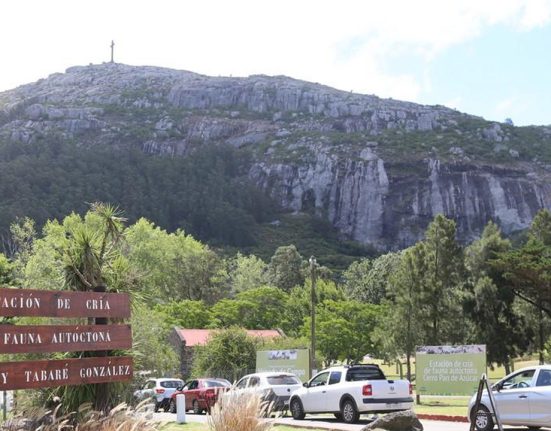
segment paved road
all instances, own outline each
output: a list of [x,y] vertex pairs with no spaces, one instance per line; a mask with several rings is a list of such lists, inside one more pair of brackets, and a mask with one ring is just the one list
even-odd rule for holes
[[[313,415],[307,415],[306,419],[301,421],[296,421],[289,417],[277,418],[276,423],[286,424],[307,429],[308,428],[321,428],[330,431],[359,431],[371,421],[362,418],[356,425],[347,425],[330,418],[326,416],[322,417]],[[425,431],[469,431],[470,423],[425,420],[421,420]],[[153,415],[155,420],[165,422],[175,422],[176,418],[176,414],[164,413],[157,413]],[[189,412],[186,416],[186,422],[194,422],[207,423],[207,415],[196,415]],[[503,428],[507,431],[526,431],[527,427],[509,427],[507,426]],[[540,431],[551,430],[551,428],[547,429],[542,428]]]
[[[358,424],[352,425],[347,425],[327,417],[319,417],[308,415],[305,420],[301,421],[294,420],[290,417],[286,417],[277,419],[276,423],[286,424],[294,426],[298,426],[306,428],[323,428],[328,430],[343,431],[359,431],[370,422],[362,418]],[[425,431],[469,431],[469,424],[465,423],[460,423],[437,421],[421,420]],[[153,415],[155,420],[166,422],[174,422],[176,418],[176,414],[164,413],[157,413]],[[186,422],[197,422],[206,423],[207,419],[207,415],[196,415],[189,412],[186,416]],[[507,431],[513,431],[511,428]],[[523,431],[527,431],[524,427]]]

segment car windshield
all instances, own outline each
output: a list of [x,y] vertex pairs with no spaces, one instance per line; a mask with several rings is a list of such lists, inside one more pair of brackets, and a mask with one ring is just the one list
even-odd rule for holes
[[183,382],[178,380],[170,380],[166,381],[162,381],[160,382],[160,386],[164,388],[177,388],[181,386],[183,386]]
[[347,371],[346,381],[352,381],[375,380],[385,380],[385,377],[382,371],[377,367],[360,367],[356,368],[352,368]]
[[296,377],[288,375],[278,375],[274,376],[271,376],[267,377],[267,380],[270,385],[289,385],[300,384],[299,380]]
[[533,370],[528,370],[520,372],[502,381],[501,386],[502,389],[516,389],[530,387],[531,383],[535,370],[531,369]]
[[205,387],[228,387],[232,385],[228,382],[220,381],[209,380],[204,382]]

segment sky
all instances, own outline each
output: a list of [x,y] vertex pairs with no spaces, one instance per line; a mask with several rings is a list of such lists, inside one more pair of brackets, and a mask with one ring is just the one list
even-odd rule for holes
[[150,65],[191,71],[214,76],[284,75],[331,86],[342,90],[432,105],[442,105],[495,121],[511,118],[516,125],[551,125],[551,0],[183,0],[9,0],[2,3],[0,25],[0,91],[38,80],[76,65],[98,64],[110,60],[110,41],[115,41],[115,62],[133,65]]

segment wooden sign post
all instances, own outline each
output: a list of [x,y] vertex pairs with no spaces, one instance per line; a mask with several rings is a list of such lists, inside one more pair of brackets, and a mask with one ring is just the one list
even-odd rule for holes
[[0,288],[0,316],[9,317],[15,316],[46,317],[64,317],[68,318],[83,317],[130,318],[130,308],[129,295],[124,293],[79,292],[67,291],[49,291],[26,289]]
[[27,289],[0,288],[0,316],[9,317],[17,316],[75,318],[95,318],[106,324],[86,325],[0,325],[0,353],[39,353],[85,351],[98,351],[97,357],[90,357],[77,359],[0,362],[0,390],[39,388],[57,386],[100,383],[131,380],[133,376],[132,358],[127,356],[115,357],[106,356],[108,351],[118,349],[128,349],[132,348],[131,326],[126,324],[107,324],[107,318],[119,318],[126,319],[130,317],[130,303],[128,294],[97,292],[50,291]]
[[74,359],[25,361],[0,363],[0,390],[27,389],[106,382],[123,381],[131,379],[133,375],[132,357],[95,357]]
[[56,352],[93,351],[123,349],[128,349],[132,348],[131,329],[130,325],[36,325],[32,326],[4,325],[0,326],[0,354],[7,353],[45,353]]

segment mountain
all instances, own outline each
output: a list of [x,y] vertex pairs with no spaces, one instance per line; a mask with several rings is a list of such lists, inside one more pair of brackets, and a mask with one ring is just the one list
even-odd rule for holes
[[[352,240],[379,250],[400,249],[421,239],[428,224],[438,212],[456,220],[460,239],[465,242],[475,239],[489,220],[495,220],[507,235],[526,228],[539,208],[551,208],[551,127],[516,127],[508,123],[491,122],[441,106],[428,106],[342,91],[282,76],[211,77],[184,71],[109,63],[79,67],[0,94],[0,185],[0,230],[15,218],[28,214],[40,220],[81,209],[85,202],[98,199],[116,202],[137,216],[144,215],[169,228],[181,227],[208,240],[209,236],[238,246],[255,242],[248,228],[258,225],[278,226],[282,211],[317,217],[336,229],[340,238]],[[213,232],[218,223],[223,225],[224,235]]]

